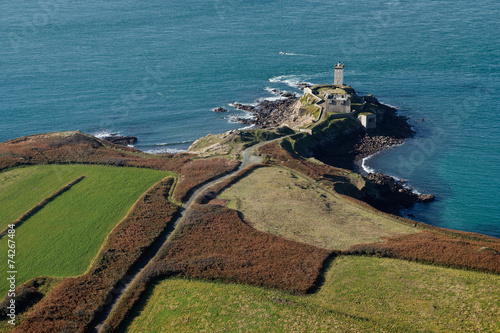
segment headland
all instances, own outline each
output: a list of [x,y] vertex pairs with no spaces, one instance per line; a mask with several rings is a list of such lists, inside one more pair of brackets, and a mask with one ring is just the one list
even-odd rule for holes
[[[207,326],[201,322],[208,316],[229,331],[236,320],[246,326],[257,324],[234,309],[249,309],[235,298],[244,295],[263,316],[259,317],[258,330],[307,328],[369,332],[391,330],[401,332],[438,329],[491,331],[498,324],[497,307],[500,239],[484,235],[441,228],[398,216],[400,208],[418,201],[431,201],[433,196],[416,195],[403,184],[381,174],[360,175],[359,162],[366,157],[415,135],[406,118],[398,115],[396,109],[379,103],[374,96],[359,96],[352,87],[343,84],[337,65],[334,85],[303,86],[303,96],[285,95],[281,101],[236,106],[255,115],[254,128],[201,137],[185,153],[153,155],[125,146],[136,138],[99,139],[78,131],[32,135],[0,143],[0,201],[4,207],[0,245],[14,240],[21,249],[16,261],[25,262],[13,286],[1,302],[0,332],[95,332],[142,331],[151,324],[165,331],[173,327],[188,331]],[[66,270],[44,264],[58,259],[64,251]],[[224,310],[224,319],[201,311],[212,307]],[[456,320],[465,309],[475,317],[474,322]],[[302,319],[289,323],[278,320],[281,316]],[[189,311],[189,320],[175,311]],[[165,302],[165,290],[173,291]]]

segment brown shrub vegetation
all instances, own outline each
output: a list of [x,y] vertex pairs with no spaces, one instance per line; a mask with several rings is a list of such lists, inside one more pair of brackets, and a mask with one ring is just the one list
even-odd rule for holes
[[[44,292],[41,290],[54,282],[54,278],[46,277],[39,277],[32,279],[17,287],[15,291],[15,296],[16,306],[15,310],[17,315],[19,315],[35,304],[43,298]],[[0,303],[0,319],[7,319],[7,307],[9,304],[11,299],[7,294]]]
[[288,291],[303,293],[313,287],[325,260],[331,252],[317,247],[288,240],[256,230],[245,224],[236,211],[221,206],[203,205],[194,205],[186,217],[180,230],[175,237],[162,251],[159,257],[165,262],[177,265],[182,267],[183,274],[190,277],[212,279],[276,288]]
[[[183,223],[170,241],[155,258],[159,258],[154,262],[150,262],[126,292],[103,326],[103,332],[117,332],[126,315],[130,312],[149,285],[158,279],[176,275],[182,275],[187,277],[219,280],[228,282],[241,283],[280,289],[293,292],[304,293],[314,289],[324,263],[333,252],[309,245],[296,242],[255,230],[243,222],[236,211],[221,206],[193,204]],[[253,168],[248,168],[247,172]]]
[[84,331],[94,318],[96,314],[106,302],[108,296],[114,287],[124,276],[133,264],[137,262],[142,255],[167,226],[176,214],[178,207],[171,203],[167,199],[170,188],[173,184],[173,179],[169,178],[160,183],[141,197],[131,212],[109,235],[103,247],[88,272],[82,276],[66,279],[30,311],[14,332],[54,332],[64,330],[78,332]]
[[212,179],[230,172],[237,168],[240,163],[236,160],[219,158],[212,158],[210,159],[202,159],[190,161],[190,162],[183,165],[180,171],[181,176],[174,192],[174,199],[180,202],[183,202],[189,193],[198,186]]
[[116,145],[80,132],[58,132],[38,135],[33,135],[0,143],[0,171],[4,169],[24,165],[49,164],[65,164],[72,163],[143,167],[163,170],[180,171],[181,167],[191,159],[185,156],[166,158],[153,156],[149,157],[134,149]]
[[461,238],[455,238],[445,235],[440,235],[426,231],[420,233],[412,234],[391,238],[385,243],[356,245],[344,252],[347,254],[362,254],[383,256],[448,266],[453,267],[471,269],[496,273],[500,273],[500,240],[487,242],[468,240]]

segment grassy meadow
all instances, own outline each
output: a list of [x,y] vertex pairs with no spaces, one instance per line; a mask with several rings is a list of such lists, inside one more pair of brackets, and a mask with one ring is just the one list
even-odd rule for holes
[[313,295],[303,296],[251,286],[175,278],[165,280],[155,285],[127,327],[126,332],[192,332],[199,331],[222,332],[257,331],[290,332],[423,332],[431,331],[454,332],[497,332],[500,327],[499,313],[500,309],[500,276],[491,274],[440,267],[393,259],[369,257],[351,257],[338,257],[331,263],[326,273],[324,282],[320,290]]
[[363,209],[345,201],[318,187],[299,174],[285,169],[273,167],[256,169],[221,193],[217,198],[228,200],[228,207],[242,212],[246,220],[256,229],[293,240],[306,243],[324,248],[344,250],[355,244],[366,243],[383,242],[382,237],[391,237],[420,231],[415,228],[399,223],[394,220]]
[[[152,185],[171,174],[167,172],[147,169],[83,165],[61,165],[59,166],[35,166],[6,172],[17,176],[13,178],[4,177],[7,181],[2,185],[11,190],[18,188],[15,196],[3,196],[0,204],[3,208],[6,201],[11,207],[22,206],[25,211],[44,198],[45,194],[49,195],[78,176],[85,175],[84,179],[69,190],[56,198],[17,228],[15,236],[16,252],[17,286],[36,276],[51,276],[62,277],[82,274],[87,268],[98,251],[107,235],[119,221],[123,219],[136,200]],[[0,248],[6,249],[8,236],[0,239]],[[0,294],[4,295],[7,289],[7,284],[3,282],[0,286]],[[16,209],[12,208],[9,214],[15,219]],[[32,202],[25,204],[25,196],[29,197]],[[38,196],[32,195],[31,191],[40,191]],[[31,181],[27,183],[23,175]],[[50,186],[46,183],[58,184]],[[18,184],[26,184],[25,188]]]
[[5,172],[0,172],[0,203],[2,208],[0,211],[0,229],[2,230],[6,228],[8,224],[13,222],[24,213],[53,193],[81,175],[79,170],[60,165],[43,165],[41,166],[16,168]]

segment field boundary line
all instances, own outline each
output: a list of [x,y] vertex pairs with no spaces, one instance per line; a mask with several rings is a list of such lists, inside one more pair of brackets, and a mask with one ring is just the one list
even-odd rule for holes
[[[34,215],[42,209],[49,203],[62,194],[70,189],[74,185],[75,185],[86,177],[83,175],[77,178],[64,186],[52,194],[47,197],[22,215],[12,223],[16,227],[20,226],[24,222]],[[0,240],[8,232],[9,226],[0,232]]]

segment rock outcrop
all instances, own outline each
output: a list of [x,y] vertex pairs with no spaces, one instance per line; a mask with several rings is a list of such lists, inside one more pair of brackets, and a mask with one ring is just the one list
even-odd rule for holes
[[228,112],[228,110],[222,107],[219,107],[213,110],[213,111],[217,113],[223,113]]
[[105,137],[102,139],[112,143],[120,145],[125,145],[134,144],[136,143],[138,139],[137,137],[129,136],[124,136],[113,135]]
[[401,208],[407,208],[412,206],[417,202],[432,202],[436,197],[432,194],[418,194],[414,192],[409,188],[404,186],[405,180],[398,181],[391,177],[380,173],[369,173],[366,177],[370,182],[371,190],[366,192],[366,197],[362,199],[378,209],[392,214],[399,215]]

